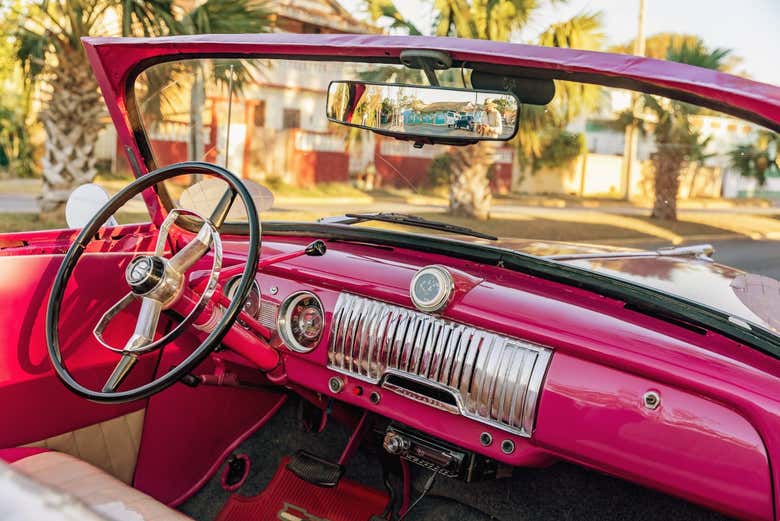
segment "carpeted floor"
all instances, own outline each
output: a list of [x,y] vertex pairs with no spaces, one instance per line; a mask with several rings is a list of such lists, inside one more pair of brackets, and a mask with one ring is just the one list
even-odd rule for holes
[[[601,521],[620,520],[643,521],[658,520],[713,521],[726,518],[683,501],[648,489],[570,464],[560,463],[546,469],[516,469],[512,478],[471,484],[439,477],[430,494],[404,521],[487,521],[493,519],[504,521],[597,520]],[[248,454],[251,459],[251,468],[249,477],[238,493],[245,495],[255,495],[265,487],[272,477],[282,457],[303,449],[333,461],[337,460],[350,433],[333,421],[322,434],[305,433],[300,427],[297,414],[297,399],[291,399],[267,425],[247,440],[236,452]],[[182,511],[199,521],[212,521],[230,496],[221,488],[218,475],[181,507]],[[379,489],[383,488],[381,466],[375,453],[361,449],[350,459],[346,474],[349,478]],[[428,477],[423,472],[417,481]]]

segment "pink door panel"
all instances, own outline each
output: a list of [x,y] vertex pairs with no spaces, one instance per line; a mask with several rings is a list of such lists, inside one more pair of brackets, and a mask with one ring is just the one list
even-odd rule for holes
[[[613,369],[557,353],[553,357],[541,399],[534,439],[538,444],[568,458],[636,482],[665,491],[742,518],[771,519],[773,515],[772,495],[768,457],[762,440],[751,424],[736,412],[710,400]],[[645,405],[643,397],[649,390],[660,395],[660,405],[653,409]]]

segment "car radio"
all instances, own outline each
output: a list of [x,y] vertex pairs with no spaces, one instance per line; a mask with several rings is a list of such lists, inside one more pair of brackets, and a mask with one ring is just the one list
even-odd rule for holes
[[396,455],[410,462],[447,477],[461,479],[468,482],[492,479],[496,478],[498,465],[496,461],[452,445],[448,443],[428,436],[405,426],[393,423],[388,426],[384,432],[383,447],[389,454]]

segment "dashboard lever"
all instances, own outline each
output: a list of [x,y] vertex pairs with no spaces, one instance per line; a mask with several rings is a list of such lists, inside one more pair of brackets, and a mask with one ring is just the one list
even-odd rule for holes
[[311,243],[305,248],[305,254],[308,256],[321,256],[325,254],[327,250],[326,244],[321,240],[316,240]]

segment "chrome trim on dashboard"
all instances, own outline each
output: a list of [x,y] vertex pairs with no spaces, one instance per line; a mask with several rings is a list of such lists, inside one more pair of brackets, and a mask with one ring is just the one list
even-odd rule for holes
[[[533,431],[541,387],[552,355],[550,348],[507,337],[401,307],[346,293],[341,293],[334,309],[328,351],[328,365],[331,369],[371,383],[380,384],[387,389],[443,410],[447,410],[516,434],[528,437]],[[387,375],[396,374],[430,388],[451,393],[458,408],[409,389],[385,382]]]

